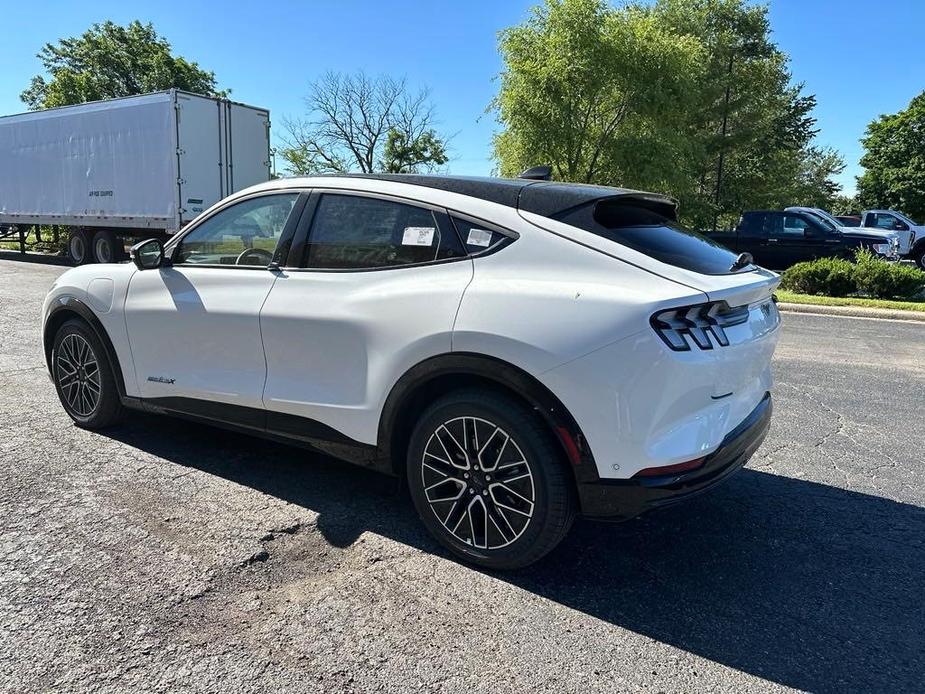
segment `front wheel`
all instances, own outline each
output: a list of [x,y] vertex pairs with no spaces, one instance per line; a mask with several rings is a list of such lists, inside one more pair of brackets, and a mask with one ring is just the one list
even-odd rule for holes
[[912,258],[919,269],[925,271],[925,246],[915,251],[912,252]]
[[75,423],[84,428],[97,429],[116,423],[124,412],[116,384],[113,368],[103,347],[98,338],[86,323],[76,319],[65,322],[59,329],[54,338],[51,361],[53,378],[59,398],[65,410]]
[[512,399],[488,391],[466,390],[447,395],[430,406],[419,419],[411,439],[407,462],[409,489],[419,516],[432,535],[457,556],[489,569],[516,569],[532,564],[552,550],[566,536],[574,518],[576,505],[567,470],[546,426],[532,411]]

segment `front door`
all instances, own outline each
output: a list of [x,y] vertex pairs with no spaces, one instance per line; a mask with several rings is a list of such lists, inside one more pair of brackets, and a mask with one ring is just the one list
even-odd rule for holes
[[776,269],[785,269],[796,263],[810,260],[834,253],[832,249],[827,246],[825,231],[806,216],[793,213],[784,213],[777,216],[776,220],[778,226],[772,236],[776,241],[775,246],[775,255]]
[[[291,232],[298,191],[250,197],[217,211],[188,231],[172,250],[172,263],[159,269],[139,271],[131,279],[125,305],[125,312],[136,376],[143,398],[157,401],[164,407],[206,414],[214,409],[217,418],[231,419],[260,426],[266,368],[259,324],[259,312],[278,275],[269,266],[281,240]],[[239,407],[225,407],[232,417],[219,412],[219,405]]]

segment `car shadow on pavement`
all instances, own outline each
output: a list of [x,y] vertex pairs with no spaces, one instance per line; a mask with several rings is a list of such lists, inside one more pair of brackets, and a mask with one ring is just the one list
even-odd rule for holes
[[[775,683],[810,691],[880,690],[919,690],[925,680],[925,508],[813,482],[746,469],[712,493],[623,525],[579,521],[563,545],[540,563],[523,571],[495,575],[498,579],[604,621]],[[408,499],[389,478],[298,449],[167,418],[136,414],[124,425],[106,434],[176,464],[219,476],[318,513],[318,529],[332,545],[346,547],[368,530],[422,550],[447,556],[422,528]]]

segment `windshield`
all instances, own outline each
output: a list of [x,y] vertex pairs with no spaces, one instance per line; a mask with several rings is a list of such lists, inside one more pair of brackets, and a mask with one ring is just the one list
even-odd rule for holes
[[814,218],[828,232],[838,231],[838,227],[841,226],[837,221],[822,210],[813,209],[803,211]]
[[913,226],[918,226],[918,223],[912,220],[908,217],[898,212],[894,214],[908,225]]

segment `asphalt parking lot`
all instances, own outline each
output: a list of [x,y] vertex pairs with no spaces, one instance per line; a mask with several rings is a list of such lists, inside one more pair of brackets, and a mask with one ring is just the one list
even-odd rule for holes
[[411,692],[761,691],[791,688],[813,691],[921,691],[925,664],[925,324],[787,314],[776,361],[776,412],[771,435],[746,469],[710,495],[624,525],[578,523],[566,543],[539,565],[519,573],[490,575],[455,562],[426,535],[407,500],[388,479],[302,451],[189,423],[139,414],[105,434],[85,432],[70,424],[45,373],[39,338],[40,300],[62,268],[0,260],[0,691],[264,691]]

